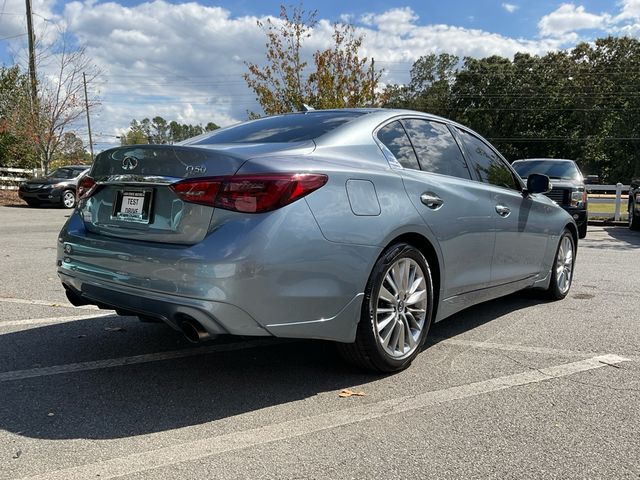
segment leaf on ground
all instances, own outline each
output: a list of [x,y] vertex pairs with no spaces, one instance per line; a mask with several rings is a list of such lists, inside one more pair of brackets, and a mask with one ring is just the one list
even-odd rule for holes
[[110,332],[124,332],[127,330],[123,327],[115,326],[117,327],[105,327],[104,330]]
[[57,303],[53,303],[49,306],[54,307],[62,307],[63,305]]
[[349,389],[344,389],[337,395],[342,398],[346,398],[354,396],[358,396],[361,397],[366,395],[364,392],[360,391],[353,391]]

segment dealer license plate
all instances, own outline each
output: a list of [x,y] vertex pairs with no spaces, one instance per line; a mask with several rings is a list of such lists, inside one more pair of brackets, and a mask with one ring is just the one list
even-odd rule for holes
[[114,204],[114,209],[113,216],[119,220],[129,221],[143,223],[148,223],[152,197],[152,190],[125,190],[117,192]]

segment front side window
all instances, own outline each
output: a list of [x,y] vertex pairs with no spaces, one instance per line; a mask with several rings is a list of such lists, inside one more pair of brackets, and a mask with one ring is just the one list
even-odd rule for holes
[[458,128],[457,131],[473,164],[473,168],[482,182],[491,184],[497,186],[516,190],[520,190],[519,185],[516,181],[510,169],[504,164],[491,147],[478,138]]
[[405,168],[420,170],[420,167],[416,155],[403,126],[399,121],[394,121],[381,128],[377,133],[377,137],[392,154],[399,163]]
[[429,172],[467,179],[471,178],[469,170],[458,146],[452,134],[444,124],[421,119],[407,119],[402,122],[412,143],[417,155],[422,170]]

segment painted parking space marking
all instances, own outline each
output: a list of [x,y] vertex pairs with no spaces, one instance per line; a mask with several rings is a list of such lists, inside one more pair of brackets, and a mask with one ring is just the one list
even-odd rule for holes
[[424,408],[435,405],[505,390],[516,387],[538,383],[622,363],[628,359],[615,355],[602,355],[578,361],[472,383],[411,396],[406,396],[313,416],[207,438],[168,447],[137,453],[100,462],[82,465],[25,478],[32,480],[84,480],[90,478],[109,479],[148,471],[181,463],[197,460],[216,455],[294,438],[310,434]]
[[87,305],[76,307],[68,303],[58,303],[57,301],[37,300],[23,299],[11,297],[4,297],[0,296],[0,302],[5,303],[23,304],[30,305],[37,305],[53,307],[58,308],[80,309],[87,310],[98,310],[98,307],[93,305]]
[[89,314],[73,316],[51,317],[29,319],[4,321],[0,320],[0,328],[7,327],[20,327],[24,326],[27,327],[31,325],[51,324],[64,323],[83,320],[95,319],[100,318],[117,317],[117,315],[109,313],[103,313],[101,314]]
[[191,348],[131,356],[100,360],[75,363],[4,372],[0,372],[0,382],[4,382],[56,375],[77,372],[96,370],[162,361],[216,353],[247,349],[268,346],[282,345],[284,343],[289,343],[293,341],[268,338],[247,341]]
[[[583,357],[603,355],[597,352],[582,352],[574,350],[559,349],[544,347],[530,346],[500,343],[485,341],[477,341],[457,339],[434,339],[439,340],[438,344],[466,347],[481,349],[491,349],[524,353],[530,353],[544,355],[554,355],[572,357]],[[640,361],[640,356],[628,355],[623,356],[629,361]]]

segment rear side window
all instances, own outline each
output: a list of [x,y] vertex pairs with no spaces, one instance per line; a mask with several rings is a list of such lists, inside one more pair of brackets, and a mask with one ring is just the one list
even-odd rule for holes
[[478,138],[462,130],[456,129],[459,135],[469,156],[472,163],[472,167],[482,182],[502,187],[516,190],[520,190],[520,186],[516,181],[511,171],[502,161],[491,147]]
[[416,155],[403,126],[399,121],[394,121],[379,129],[377,133],[377,137],[394,156],[399,163],[405,168],[420,170],[420,167]]
[[306,141],[315,139],[344,124],[366,113],[367,112],[341,111],[331,111],[327,112],[319,112],[297,113],[264,118],[208,133],[182,142],[181,145],[199,145],[245,143],[284,143]]
[[417,155],[422,170],[429,172],[467,179],[471,179],[471,175],[460,150],[452,134],[444,124],[420,119],[408,119],[402,121]]

